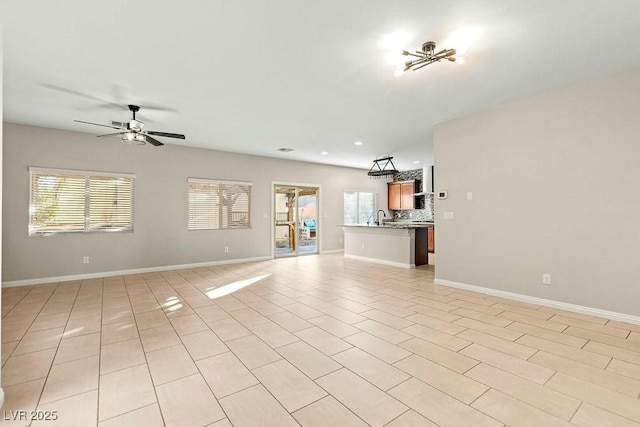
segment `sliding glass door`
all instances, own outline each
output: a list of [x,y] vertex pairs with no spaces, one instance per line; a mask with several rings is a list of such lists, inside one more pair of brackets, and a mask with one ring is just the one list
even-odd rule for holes
[[295,256],[303,254],[314,254],[318,252],[319,221],[318,211],[319,201],[319,189],[315,187],[309,187],[285,185],[274,185],[274,214],[275,224],[274,237],[275,257]]

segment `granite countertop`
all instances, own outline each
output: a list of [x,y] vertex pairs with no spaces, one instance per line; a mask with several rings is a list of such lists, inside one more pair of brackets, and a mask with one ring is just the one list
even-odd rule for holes
[[353,227],[376,228],[395,228],[408,229],[425,228],[434,227],[434,222],[383,222],[383,225],[379,225],[353,224],[340,224],[337,226],[348,227]]

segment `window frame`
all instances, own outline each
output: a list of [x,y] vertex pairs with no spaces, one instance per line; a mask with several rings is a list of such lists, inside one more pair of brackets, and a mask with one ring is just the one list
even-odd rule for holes
[[360,218],[360,194],[365,193],[373,195],[374,199],[374,203],[373,210],[374,211],[373,218],[374,223],[376,220],[375,216],[378,209],[378,193],[374,191],[361,191],[357,190],[345,189],[343,192],[343,220],[345,225],[362,225],[367,223],[360,223],[358,222],[350,224],[346,222],[346,212],[344,202],[346,193],[356,193],[357,196],[356,201],[356,218]]
[[[135,185],[136,175],[131,173],[112,172],[70,169],[39,167],[30,166],[28,167],[29,177],[29,189],[28,212],[28,237],[46,237],[54,235],[89,234],[116,233],[133,233],[135,220]],[[33,231],[35,227],[32,225],[33,195],[33,176],[38,173],[56,175],[69,175],[84,176],[85,183],[84,204],[84,225],[82,229],[67,230],[61,229],[41,229]],[[128,227],[120,227],[92,228],[90,220],[90,187],[91,177],[122,178],[126,178],[131,180],[131,195],[130,222]]]
[[[253,221],[252,209],[253,187],[254,183],[251,181],[243,181],[219,179],[194,177],[187,177],[187,231],[191,232],[204,231],[245,230],[252,229],[252,219]],[[248,194],[247,211],[248,220],[247,220],[246,225],[238,225],[214,228],[190,228],[191,216],[191,195],[190,184],[192,183],[198,183],[220,185],[233,185],[246,186],[249,190]]]

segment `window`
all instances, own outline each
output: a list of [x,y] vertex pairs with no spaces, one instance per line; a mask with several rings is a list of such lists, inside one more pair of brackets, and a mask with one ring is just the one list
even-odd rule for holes
[[110,173],[33,168],[29,168],[30,182],[29,235],[42,235],[59,233],[133,231],[133,187],[135,175]]
[[243,228],[250,228],[251,198],[252,182],[238,182],[188,178],[189,206],[188,230],[201,230]]
[[369,221],[374,223],[377,207],[377,200],[376,193],[367,192],[345,191],[344,194],[344,224],[365,224]]

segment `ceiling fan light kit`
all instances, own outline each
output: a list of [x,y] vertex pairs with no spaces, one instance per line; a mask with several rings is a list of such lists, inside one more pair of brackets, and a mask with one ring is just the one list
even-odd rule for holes
[[164,144],[151,136],[157,136],[180,139],[185,139],[185,135],[173,133],[154,131],[143,131],[144,123],[136,119],[136,114],[141,108],[136,105],[128,105],[128,109],[132,112],[132,119],[127,122],[119,122],[111,121],[112,125],[105,125],[78,120],[74,120],[75,122],[110,128],[119,130],[119,132],[103,135],[98,135],[98,137],[121,136],[121,142],[128,145],[145,145],[147,142],[155,146],[162,146]]
[[435,51],[436,43],[432,41],[428,41],[423,44],[420,51],[411,52],[406,50],[402,50],[402,55],[415,57],[418,59],[413,59],[405,62],[404,72],[411,69],[414,71],[424,67],[435,62],[439,62],[444,59],[453,62],[463,59],[461,58],[456,58],[456,49],[444,49],[437,52]]
[[121,142],[128,145],[144,145],[146,144],[146,140],[144,135],[138,134],[132,132],[129,132],[122,134]]

